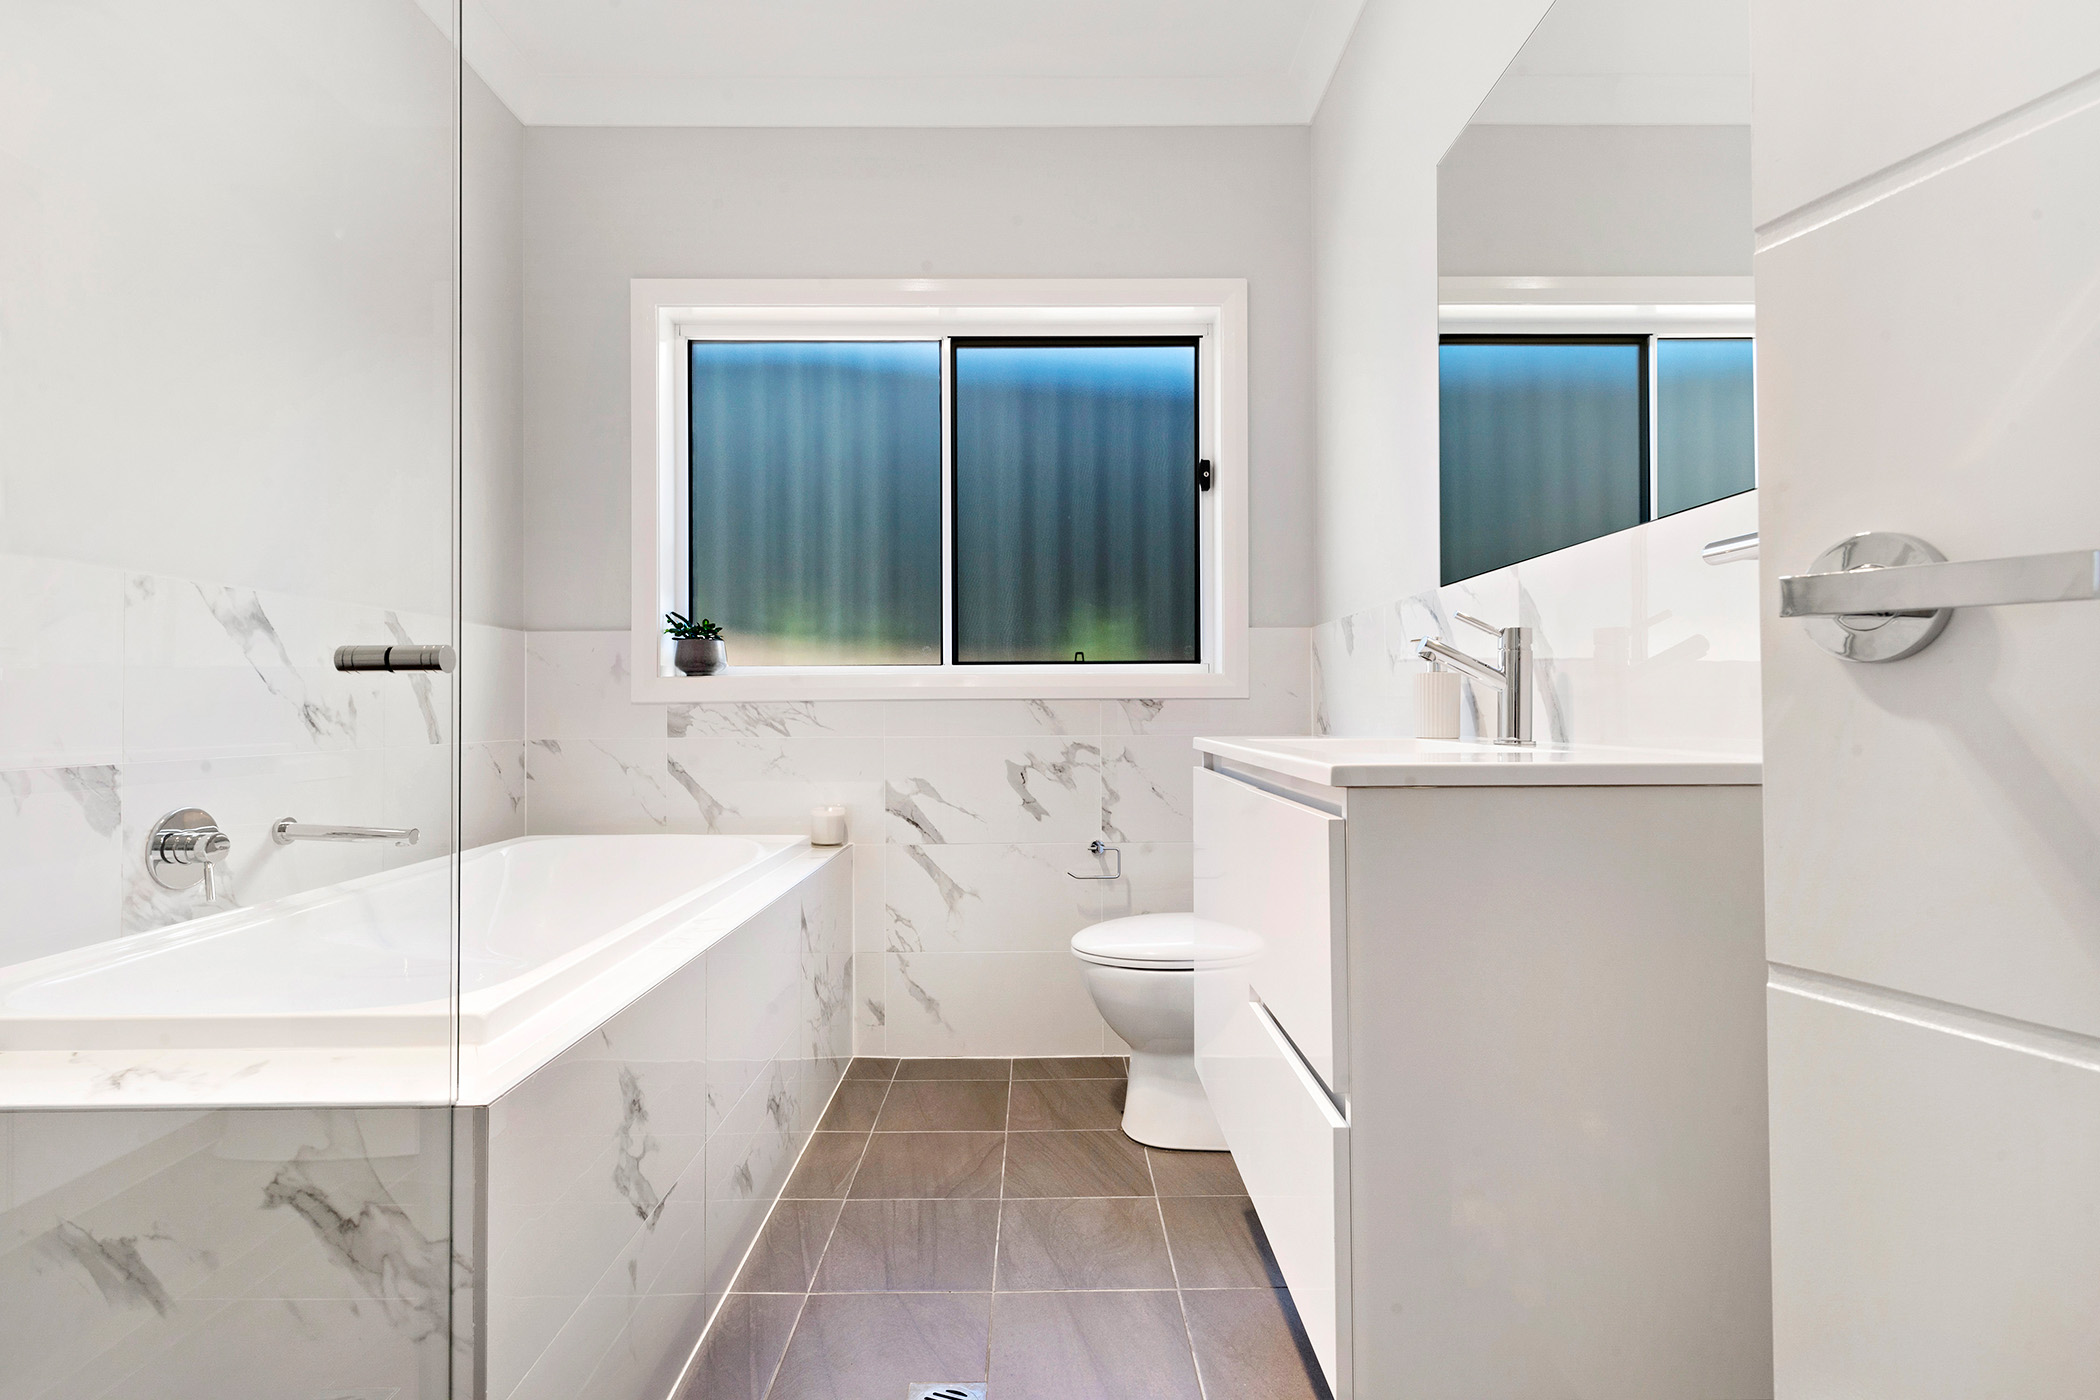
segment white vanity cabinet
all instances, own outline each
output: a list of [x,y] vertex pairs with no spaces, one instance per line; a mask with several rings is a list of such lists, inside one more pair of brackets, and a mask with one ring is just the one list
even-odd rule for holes
[[1756,762],[1625,750],[1513,750],[1424,740],[1197,740],[1206,766],[1196,774],[1196,911],[1219,954],[1197,969],[1197,1067],[1313,1345],[1339,1400],[1545,1400],[1750,1400],[1771,1395],[1760,803]]

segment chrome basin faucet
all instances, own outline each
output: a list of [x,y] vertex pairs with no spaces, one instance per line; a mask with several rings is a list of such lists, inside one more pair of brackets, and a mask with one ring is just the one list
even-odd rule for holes
[[1499,639],[1499,668],[1434,638],[1419,639],[1419,657],[1456,670],[1498,691],[1497,730],[1492,742],[1509,745],[1533,744],[1533,703],[1531,691],[1532,629],[1523,626],[1498,628],[1467,614],[1457,613],[1457,619]]

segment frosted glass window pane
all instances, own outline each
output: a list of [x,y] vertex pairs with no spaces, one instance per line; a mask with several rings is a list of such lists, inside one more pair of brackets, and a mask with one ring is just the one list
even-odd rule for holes
[[691,486],[691,612],[722,624],[731,665],[939,664],[941,657],[941,346],[935,342],[692,342],[690,348]]
[[1194,342],[1074,345],[957,343],[953,359],[957,661],[969,663],[1074,662],[1195,662],[1198,655],[1197,490],[1197,352]]
[[1442,582],[1451,583],[1642,523],[1645,491],[1645,399],[1643,343],[1529,343],[1444,343],[1440,349],[1440,455]]
[[1755,435],[1752,340],[1746,338],[1710,339],[1662,339],[1657,341],[1657,515],[1666,515],[1751,490],[1755,485]]

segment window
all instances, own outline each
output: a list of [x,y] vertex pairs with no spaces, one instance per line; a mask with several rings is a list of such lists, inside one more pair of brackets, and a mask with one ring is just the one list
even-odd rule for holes
[[[718,283],[637,281],[636,642],[658,664],[636,667],[636,698],[791,698],[963,693],[994,696],[1245,694],[1244,290],[1240,283]],[[665,611],[713,619],[727,636],[730,671],[711,677],[679,676],[658,633]]]
[[1744,336],[1604,335],[1446,335],[1440,349],[1440,457],[1442,581],[1448,584],[1751,489],[1755,483],[1752,341]]

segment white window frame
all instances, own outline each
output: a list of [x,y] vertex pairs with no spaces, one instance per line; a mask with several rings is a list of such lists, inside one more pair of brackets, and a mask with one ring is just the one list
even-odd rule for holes
[[[781,280],[637,279],[632,281],[632,695],[639,702],[942,698],[1243,698],[1249,695],[1246,282],[1240,279],[1020,279]],[[735,668],[735,638],[730,636],[730,669],[713,677],[678,674],[661,617],[688,607],[686,345],[693,339],[944,339],[951,336],[1199,335],[1199,455],[1213,462],[1213,489],[1199,494],[1199,663],[954,664],[948,612],[952,605],[949,433],[943,421],[943,656],[941,665]]]

